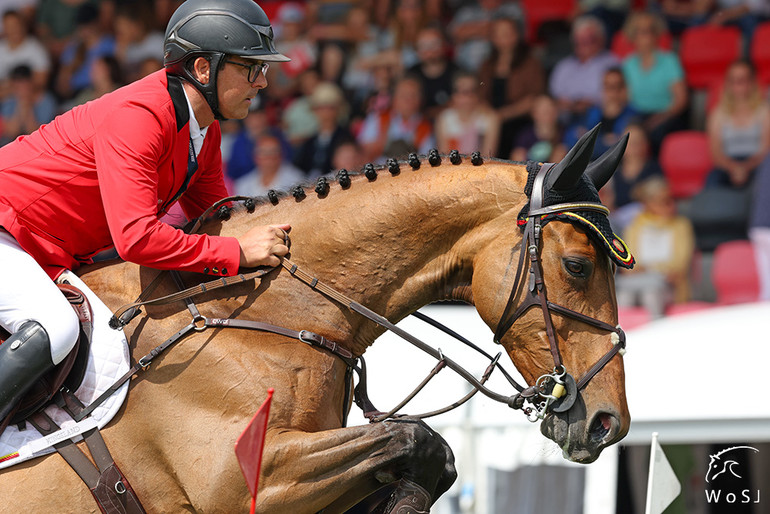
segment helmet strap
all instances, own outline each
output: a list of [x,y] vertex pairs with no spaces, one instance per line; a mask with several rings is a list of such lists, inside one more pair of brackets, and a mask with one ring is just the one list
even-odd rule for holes
[[[208,52],[205,54],[193,54],[179,70],[181,77],[185,79],[201,92],[217,120],[221,121],[225,120],[218,108],[218,75],[226,54],[219,52]],[[199,56],[209,60],[210,68],[209,80],[207,84],[201,83],[197,78],[192,67],[193,63]]]

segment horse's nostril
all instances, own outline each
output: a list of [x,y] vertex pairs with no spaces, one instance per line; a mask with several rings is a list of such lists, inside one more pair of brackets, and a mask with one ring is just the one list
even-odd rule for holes
[[601,411],[594,419],[589,430],[590,437],[593,441],[598,442],[602,441],[610,432],[612,428],[612,415]]

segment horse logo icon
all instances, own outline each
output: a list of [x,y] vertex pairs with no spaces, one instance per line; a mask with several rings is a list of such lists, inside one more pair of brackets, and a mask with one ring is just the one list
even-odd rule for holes
[[740,449],[748,449],[757,453],[760,451],[755,448],[748,446],[733,446],[725,449],[715,454],[709,456],[710,460],[705,478],[706,482],[710,482],[718,477],[728,471],[734,476],[738,478],[743,478],[735,469],[739,464],[737,461],[729,458],[728,453]]

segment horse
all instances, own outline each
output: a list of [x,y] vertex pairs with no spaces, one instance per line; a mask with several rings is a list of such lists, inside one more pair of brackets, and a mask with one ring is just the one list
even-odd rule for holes
[[[266,437],[257,504],[257,512],[342,512],[389,484],[393,490],[376,512],[424,512],[456,479],[453,456],[447,443],[423,421],[406,417],[361,426],[343,427],[348,408],[346,364],[337,356],[297,340],[270,333],[217,328],[195,332],[155,359],[149,369],[133,378],[126,403],[102,433],[114,457],[148,512],[231,512],[248,510],[250,498],[232,447],[270,388],[275,390]],[[235,204],[227,220],[212,217],[203,223],[201,233],[235,237],[256,224],[291,223],[291,260],[314,273],[318,279],[395,322],[431,302],[450,300],[471,303],[493,332],[499,324],[509,296],[518,305],[526,294],[526,280],[512,293],[523,235],[516,218],[527,203],[527,164],[453,154],[451,161],[444,156],[415,157],[327,182],[320,188],[296,187],[291,195],[271,195],[251,210]],[[195,299],[199,311],[207,317],[259,320],[295,330],[311,330],[360,357],[383,331],[383,327],[343,307],[278,266],[259,279],[204,293]],[[549,300],[613,326],[617,324],[612,261],[584,227],[560,219],[542,226],[539,252],[543,278]],[[580,391],[576,403],[564,412],[545,412],[540,431],[559,445],[568,459],[586,464],[626,434],[631,423],[625,396],[623,357],[613,355]],[[0,512],[99,512],[90,493],[59,456],[52,454],[0,471]],[[498,340],[529,385],[553,371],[554,363],[542,312],[528,308]],[[556,314],[552,322],[565,368],[577,376],[585,372],[613,347],[612,334],[573,317]],[[86,266],[80,276],[112,310],[132,302],[159,272],[123,261]],[[150,306],[125,329],[134,361],[191,320],[182,301],[174,304]],[[586,171],[596,132],[589,133],[548,173],[543,190],[560,190],[590,181],[599,189],[616,168],[622,149],[590,173]],[[157,285],[157,296],[180,290],[167,273]],[[182,273],[185,284],[200,283],[205,275]]]

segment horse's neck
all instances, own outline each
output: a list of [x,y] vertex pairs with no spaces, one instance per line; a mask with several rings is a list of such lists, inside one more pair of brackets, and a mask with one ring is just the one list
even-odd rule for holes
[[[477,250],[505,231],[518,237],[518,231],[514,230],[516,213],[526,199],[522,192],[526,173],[523,166],[492,162],[478,167],[443,165],[433,168],[424,163],[422,169],[414,171],[403,165],[399,176],[391,176],[383,169],[373,183],[362,177],[356,177],[348,190],[342,190],[336,183],[326,197],[320,198],[309,188],[307,198],[298,202],[292,197],[283,198],[277,206],[267,205],[260,207],[255,214],[241,213],[222,226],[221,235],[239,235],[255,224],[289,222],[292,226],[291,260],[301,267],[348,296],[393,320],[398,320],[422,306],[437,300],[454,299],[472,302],[470,287],[474,256]],[[314,307],[312,314],[334,326],[346,326],[350,334],[338,334],[360,351],[374,340],[381,331],[370,323],[354,322],[340,314],[340,307],[331,302],[319,306],[318,293],[300,285]],[[504,225],[493,221],[504,214],[509,214]]]

